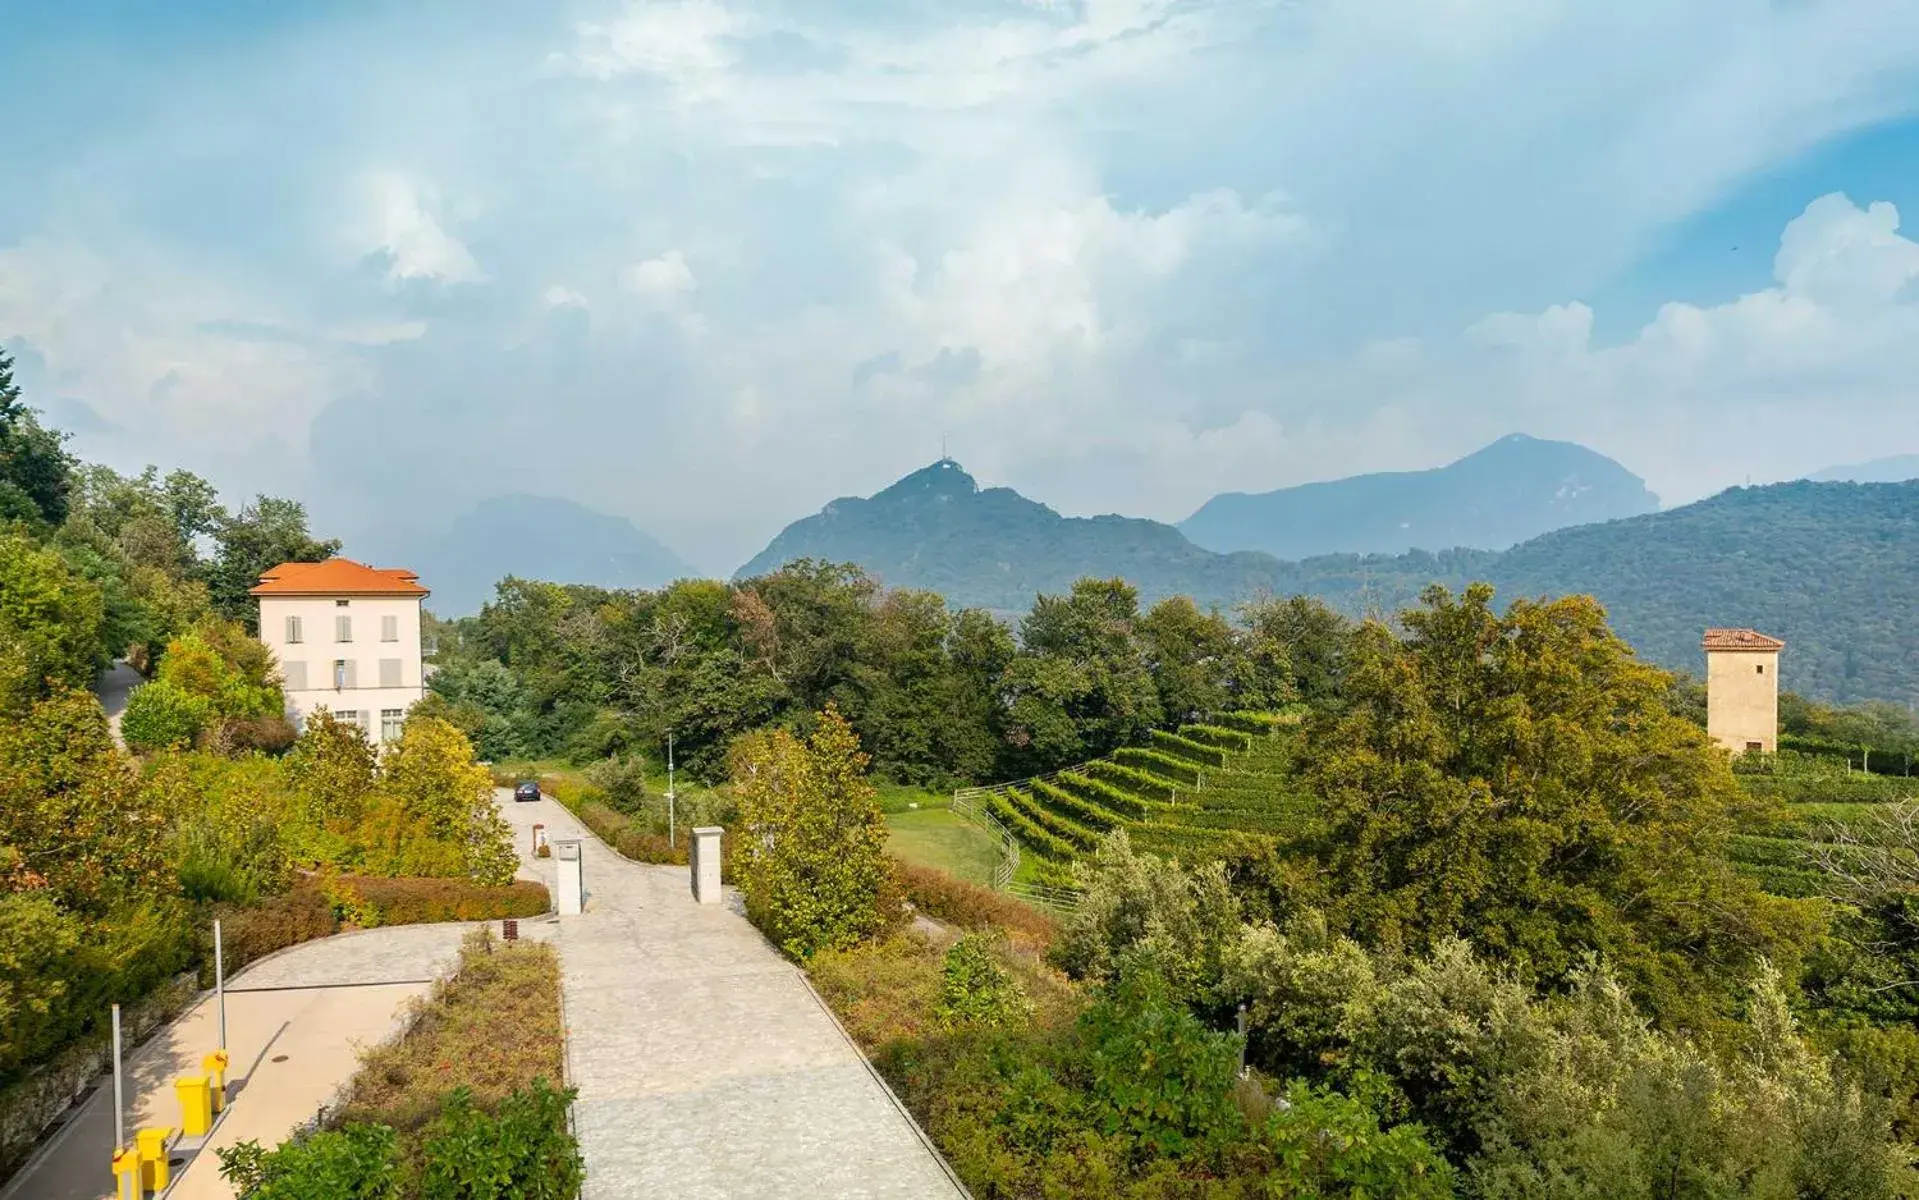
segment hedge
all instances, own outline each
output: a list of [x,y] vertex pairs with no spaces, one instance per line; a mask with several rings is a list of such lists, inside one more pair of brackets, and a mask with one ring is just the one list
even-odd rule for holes
[[1241,730],[1201,724],[1183,726],[1177,731],[1180,736],[1195,742],[1233,752],[1246,752],[1252,748],[1254,741],[1253,735]]
[[1036,779],[1030,785],[1035,800],[1047,808],[1057,810],[1066,818],[1090,829],[1103,832],[1124,823],[1124,818],[1061,787]]
[[534,917],[545,914],[551,907],[548,889],[539,882],[518,880],[503,886],[484,886],[456,878],[404,878],[346,877],[339,880],[338,887],[356,897],[374,917],[376,925],[396,925]]
[[1011,804],[1036,824],[1080,851],[1093,850],[1098,844],[1098,834],[1059,814],[1049,811],[1030,793],[1022,791],[1011,791],[1007,797]]
[[1061,839],[1036,824],[1021,811],[1012,805],[1002,793],[992,793],[987,796],[988,808],[1017,838],[1042,856],[1059,860],[1069,860],[1076,856],[1073,848]]
[[1226,752],[1216,747],[1203,744],[1184,737],[1161,730],[1153,730],[1150,735],[1151,747],[1175,758],[1183,759],[1208,767],[1223,767],[1227,759]]
[[914,864],[894,856],[891,863],[907,897],[918,910],[935,919],[968,929],[995,927],[1017,933],[1041,944],[1050,944],[1058,932],[1056,922],[1049,915],[1002,892],[958,878],[935,868]]
[[1154,750],[1135,747],[1124,747],[1114,752],[1114,760],[1122,765],[1130,766],[1173,782],[1197,787],[1200,777],[1199,768],[1193,763],[1172,757]]
[[1147,819],[1153,812],[1163,808],[1106,782],[1068,771],[1055,777],[1059,787],[1084,801],[1125,818],[1136,820]]
[[1149,801],[1172,803],[1176,797],[1175,787],[1164,779],[1113,760],[1092,760],[1080,766],[1077,773],[1082,777],[1103,781]]
[[1255,735],[1271,734],[1281,728],[1298,723],[1298,718],[1280,714],[1251,711],[1236,711],[1217,715],[1210,719],[1210,724]]

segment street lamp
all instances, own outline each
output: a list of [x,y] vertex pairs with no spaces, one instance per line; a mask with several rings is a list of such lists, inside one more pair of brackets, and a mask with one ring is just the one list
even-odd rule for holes
[[669,849],[675,845],[675,805],[676,795],[674,785],[674,733],[669,729],[668,769],[669,773],[669,784],[666,796],[669,809]]

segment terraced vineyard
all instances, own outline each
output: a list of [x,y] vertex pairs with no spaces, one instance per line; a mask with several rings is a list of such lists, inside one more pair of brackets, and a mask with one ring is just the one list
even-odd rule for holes
[[1297,837],[1311,821],[1311,800],[1297,791],[1291,768],[1299,714],[1231,713],[1172,732],[1155,731],[1148,746],[1122,748],[1110,756],[1047,775],[994,787],[962,789],[955,794],[955,812],[987,814],[1041,864],[1030,877],[1044,885],[1069,885],[1071,862],[1091,853],[1107,830],[1124,826],[1136,847],[1191,863],[1214,858],[1242,845]]
[[1783,752],[1768,761],[1736,764],[1736,773],[1747,794],[1765,803],[1743,820],[1730,845],[1733,860],[1768,891],[1787,897],[1820,894],[1822,880],[1809,855],[1828,841],[1835,826],[1848,827],[1870,840],[1880,806],[1919,797],[1919,779],[1876,775],[1849,769],[1844,760]]

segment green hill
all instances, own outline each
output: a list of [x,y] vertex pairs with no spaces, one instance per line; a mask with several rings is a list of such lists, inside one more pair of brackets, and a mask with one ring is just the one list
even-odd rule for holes
[[1224,608],[1263,592],[1315,595],[1349,614],[1390,613],[1412,602],[1428,583],[1492,582],[1504,596],[1591,593],[1608,606],[1615,628],[1644,655],[1670,668],[1700,669],[1699,635],[1708,626],[1753,626],[1788,641],[1783,681],[1800,694],[1847,703],[1870,699],[1919,703],[1919,641],[1911,615],[1919,605],[1919,482],[1878,484],[1799,482],[1731,490],[1686,507],[1548,533],[1505,551],[1454,550],[1386,555],[1327,555],[1290,563],[1256,552],[1213,555],[1163,523],[1118,517],[1068,518],[1007,488],[982,489],[950,459],[917,472],[869,499],[844,499],[790,526],[738,574],[747,578],[801,557],[858,563],[888,585],[935,589],[954,606],[1023,612],[1038,592],[1063,593],[1081,576],[1125,577],[1147,602],[1179,593]]

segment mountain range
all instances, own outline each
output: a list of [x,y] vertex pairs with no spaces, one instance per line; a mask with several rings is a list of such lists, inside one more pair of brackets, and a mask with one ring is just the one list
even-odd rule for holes
[[1700,670],[1699,636],[1706,626],[1753,626],[1789,642],[1782,670],[1787,687],[1834,700],[1919,700],[1919,643],[1910,622],[1919,601],[1919,485],[1797,482],[1731,490],[1689,506],[1552,531],[1502,551],[1468,549],[1327,555],[1289,562],[1260,552],[1212,553],[1161,522],[1117,517],[1071,518],[1005,488],[981,489],[957,463],[942,459],[867,499],[845,498],[789,526],[737,574],[748,578],[800,557],[859,563],[887,585],[936,590],[952,604],[1011,614],[1027,610],[1036,593],[1064,591],[1076,578],[1121,576],[1136,584],[1146,602],[1181,593],[1224,608],[1262,592],[1315,595],[1349,614],[1390,613],[1411,603],[1429,583],[1493,582],[1503,596],[1591,593],[1608,606],[1615,627],[1644,657],[1671,668]]
[[1610,458],[1576,444],[1513,434],[1446,466],[1426,470],[1368,474],[1256,494],[1226,493],[1215,496],[1178,527],[1196,545],[1219,552],[1260,550],[1285,560],[1335,553],[1391,553],[1459,547],[1499,550],[1558,528],[1640,515],[1658,510],[1659,501],[1640,478]]
[[433,592],[427,606],[442,617],[475,614],[494,594],[496,582],[508,576],[564,583],[587,583],[613,588],[655,588],[696,573],[678,555],[626,519],[601,513],[564,499],[516,494],[487,499],[438,530],[406,539],[407,545],[377,546],[381,560],[407,564]]
[[1870,460],[1861,463],[1829,467],[1807,477],[1814,481],[1871,483],[1869,482],[1901,482],[1919,478],[1919,454],[1906,454]]

